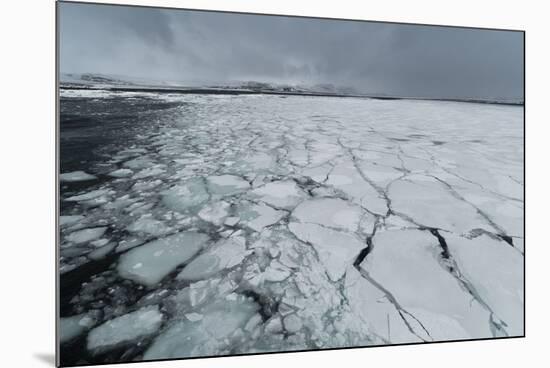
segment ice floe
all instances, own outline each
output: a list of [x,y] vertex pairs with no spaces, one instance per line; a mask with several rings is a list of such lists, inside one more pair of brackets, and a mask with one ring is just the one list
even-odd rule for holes
[[89,228],[75,231],[67,235],[66,238],[69,242],[73,242],[78,244],[85,243],[90,241],[95,240],[103,236],[107,229],[107,227],[97,227],[93,228]]
[[113,319],[106,322],[90,331],[87,340],[87,348],[94,352],[103,351],[117,347],[124,344],[133,342],[140,338],[153,334],[160,328],[162,321],[162,315],[159,311],[157,306],[150,306]]
[[203,248],[209,239],[207,235],[195,232],[181,232],[164,238],[152,241],[146,244],[133,249],[121,256],[118,266],[118,270],[121,276],[149,286],[153,286],[159,282],[179,265],[187,261],[191,258]]
[[98,178],[95,176],[87,173],[83,171],[76,171],[72,172],[64,173],[60,174],[59,178],[61,182],[75,182],[86,181],[95,180]]

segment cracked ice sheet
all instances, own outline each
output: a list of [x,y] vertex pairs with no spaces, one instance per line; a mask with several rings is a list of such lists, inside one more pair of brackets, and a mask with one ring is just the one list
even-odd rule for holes
[[522,255],[506,243],[491,238],[486,235],[482,235],[474,239],[469,240],[455,235],[445,235],[452,255],[465,278],[469,280],[481,298],[486,302],[497,317],[506,323],[505,329],[510,336],[524,335],[523,319],[523,264],[523,259]]
[[[390,101],[319,97],[156,95],[182,105],[156,114],[141,128],[135,145],[114,149],[104,168],[82,167],[77,170],[100,178],[62,186],[61,269],[78,273],[80,264],[98,259],[113,260],[108,269],[97,274],[102,289],[70,300],[63,318],[93,314],[95,327],[140,310],[145,305],[134,300],[145,289],[150,295],[149,305],[158,305],[163,323],[159,330],[145,337],[154,339],[145,352],[121,349],[125,357],[189,355],[259,352],[392,343],[459,338],[502,336],[491,329],[489,308],[508,335],[522,334],[522,293],[523,201],[521,107],[422,101]],[[440,229],[439,234],[447,239],[451,260],[441,261],[442,249],[430,231],[417,231],[418,225]],[[227,320],[227,340],[221,341],[210,335],[204,321],[215,325]],[[76,317],[63,324],[67,336],[88,334],[93,325],[75,328]],[[104,297],[118,287],[130,288],[129,293],[112,304]],[[193,339],[179,351],[180,338],[192,326]],[[497,239],[495,234],[512,237],[516,249]],[[202,234],[195,239],[177,239],[184,233]],[[355,264],[360,257],[364,270]],[[370,235],[373,247],[367,250]]]
[[369,276],[391,294],[407,314],[414,316],[409,322],[417,335],[428,341],[491,337],[492,333],[489,325],[490,313],[466,291],[462,288],[460,284],[441,264],[441,251],[437,239],[428,232],[416,230],[401,230],[399,231],[384,231],[376,234],[373,240],[373,249],[364,262],[359,267],[368,272]]

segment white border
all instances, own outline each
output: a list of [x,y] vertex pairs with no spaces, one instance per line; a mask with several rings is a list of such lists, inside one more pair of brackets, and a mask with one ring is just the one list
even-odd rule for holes
[[[504,367],[515,367],[548,359],[543,349],[548,346],[548,281],[549,243],[546,236],[547,218],[544,204],[548,202],[549,185],[546,180],[549,134],[547,111],[550,84],[547,71],[550,67],[547,20],[544,2],[526,1],[426,1],[380,1],[370,2],[347,0],[332,1],[280,0],[253,1],[249,0],[122,0],[118,3],[344,18],[500,28],[525,29],[527,54],[526,126],[527,136],[527,322],[525,339],[455,343],[255,356],[119,365],[113,367],[245,367],[341,367],[345,364],[372,366],[473,367],[484,365]],[[54,0],[11,0],[0,3],[1,62],[2,82],[2,118],[0,122],[1,194],[2,253],[0,257],[2,277],[1,328],[2,343],[0,362],[2,367],[53,367],[54,339],[54,207],[54,102]]]

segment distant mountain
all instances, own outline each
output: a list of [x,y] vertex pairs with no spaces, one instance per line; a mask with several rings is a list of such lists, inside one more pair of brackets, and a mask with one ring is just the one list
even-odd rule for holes
[[353,88],[337,86],[330,84],[298,85],[272,83],[256,81],[234,81],[222,84],[188,84],[182,82],[147,80],[148,79],[90,73],[61,73],[60,78],[60,87],[68,89],[101,89],[137,91],[171,92],[176,93],[241,94],[269,94],[292,95],[321,96],[360,97],[385,99],[439,100],[484,103],[523,105],[523,100],[495,98],[445,98],[402,96],[395,96],[379,93],[361,93]]

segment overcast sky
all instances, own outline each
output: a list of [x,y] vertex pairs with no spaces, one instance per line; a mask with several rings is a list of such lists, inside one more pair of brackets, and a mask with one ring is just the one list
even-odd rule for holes
[[181,81],[189,84],[255,80],[259,81],[310,85],[324,83],[353,88],[360,92],[426,97],[523,98],[523,33],[516,32],[451,28],[251,15],[84,4],[60,3],[60,67],[62,74],[87,72],[138,77],[153,80]]

